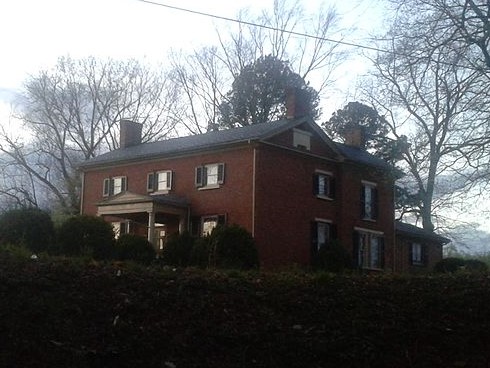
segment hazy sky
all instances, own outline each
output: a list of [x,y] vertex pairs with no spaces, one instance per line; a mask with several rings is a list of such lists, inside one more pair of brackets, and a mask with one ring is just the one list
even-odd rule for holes
[[[226,26],[228,22],[153,5],[136,0],[0,0],[0,46],[2,51],[0,61],[0,104],[0,118],[5,115],[9,107],[7,103],[12,96],[12,92],[18,89],[29,74],[36,74],[40,69],[54,66],[58,57],[69,55],[76,58],[81,57],[94,56],[120,58],[135,57],[149,60],[164,61],[169,47],[188,49],[215,42],[215,28]],[[235,18],[238,10],[248,7],[254,13],[265,7],[272,7],[273,0],[154,0],[157,2],[226,17]],[[335,4],[344,22],[345,29],[354,26],[364,30],[356,34],[365,35],[379,24],[379,9],[374,5],[380,2],[376,0],[326,0],[324,4]],[[321,0],[304,0],[304,6],[308,9],[318,9]],[[353,34],[344,37],[351,41],[364,41]]]

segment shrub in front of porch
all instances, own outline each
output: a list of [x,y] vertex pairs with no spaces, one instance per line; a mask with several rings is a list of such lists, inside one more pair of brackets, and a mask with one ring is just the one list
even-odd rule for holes
[[252,235],[245,229],[237,225],[221,226],[214,229],[210,235],[202,238],[194,238],[189,233],[177,234],[169,238],[166,243],[162,256],[163,262],[169,265],[182,267],[189,266],[195,266],[203,268],[211,267],[235,269],[249,269],[258,267],[258,253]]
[[116,240],[115,245],[115,254],[117,259],[123,261],[129,260],[130,261],[134,261],[139,263],[148,264],[155,260],[156,253],[153,247],[146,238],[137,235],[131,234],[123,234]]
[[191,261],[191,255],[195,242],[195,240],[190,233],[186,231],[181,234],[173,234],[166,240],[162,255],[163,262],[172,266],[185,267],[192,265],[194,265]]
[[64,222],[58,230],[57,236],[58,252],[67,256],[81,256],[90,257],[99,260],[104,260],[111,259],[114,255],[114,233],[111,225],[99,217],[84,215],[79,215],[71,218]]
[[259,264],[257,249],[252,235],[244,228],[238,225],[233,225],[229,226],[219,226],[213,230],[209,238],[209,266],[221,268],[244,269],[248,269],[257,268]]

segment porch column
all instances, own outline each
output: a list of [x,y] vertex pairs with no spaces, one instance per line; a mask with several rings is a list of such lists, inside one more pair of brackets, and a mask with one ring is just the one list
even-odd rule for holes
[[148,241],[152,244],[154,244],[155,223],[155,212],[151,211],[149,212],[148,213],[148,231],[147,235],[148,237]]
[[186,220],[185,216],[179,216],[179,227],[178,225],[179,234],[182,234],[186,229]]

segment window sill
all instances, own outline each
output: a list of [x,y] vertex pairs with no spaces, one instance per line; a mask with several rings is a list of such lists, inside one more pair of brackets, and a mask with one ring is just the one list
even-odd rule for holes
[[201,187],[198,187],[198,189],[199,191],[204,190],[208,190],[217,189],[221,187],[219,184],[212,184],[214,185],[209,185]]
[[328,201],[332,201],[335,199],[329,196],[318,194],[315,196],[319,199]]
[[415,267],[427,267],[427,265],[422,262],[412,262],[411,265]]
[[375,223],[377,222],[377,220],[372,218],[365,218],[367,217],[361,219],[364,221]]
[[170,190],[158,190],[160,191],[155,191],[148,193],[151,195],[164,195],[169,194]]

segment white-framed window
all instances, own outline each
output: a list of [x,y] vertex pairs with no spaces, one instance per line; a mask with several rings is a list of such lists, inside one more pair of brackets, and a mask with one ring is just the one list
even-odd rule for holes
[[201,236],[207,236],[211,234],[214,228],[215,228],[219,225],[224,225],[226,222],[226,216],[224,215],[211,215],[209,216],[203,216],[201,219]]
[[317,170],[314,175],[313,182],[313,190],[315,195],[320,198],[331,199],[335,198],[335,181],[332,173],[324,171]]
[[163,170],[165,171],[160,171],[149,173],[147,177],[147,192],[169,192],[172,188],[173,175],[172,171],[168,170]]
[[424,265],[425,263],[425,251],[424,246],[420,243],[411,243],[410,256],[411,264],[414,265]]
[[353,248],[354,252],[354,258],[356,263],[359,268],[370,269],[384,269],[384,238],[381,233],[377,233],[364,231],[354,231],[354,244]]
[[293,145],[294,147],[309,151],[311,148],[311,139],[312,133],[303,130],[297,129],[293,129]]
[[376,183],[373,183],[364,181],[362,182],[361,197],[361,218],[368,220],[373,220],[377,219],[378,215],[378,194],[377,187]]
[[316,219],[312,224],[312,247],[313,252],[317,252],[323,247],[327,245],[334,237],[334,227],[331,221],[324,219]]
[[225,163],[215,163],[196,167],[195,170],[195,183],[196,187],[201,188],[216,188],[224,183]]
[[105,178],[103,184],[103,196],[105,197],[115,195],[123,192],[127,190],[127,177],[125,176],[116,176],[118,177]]

